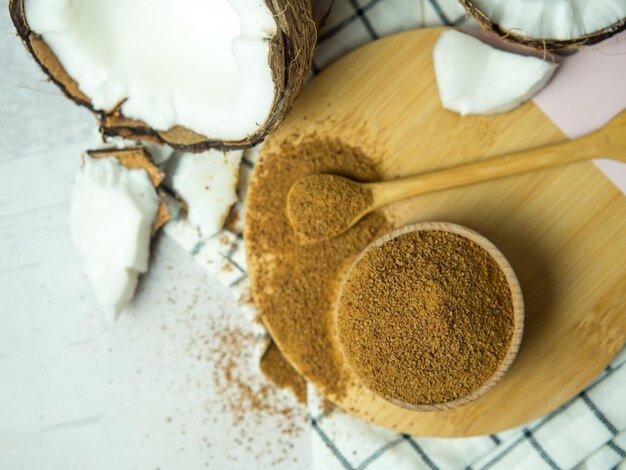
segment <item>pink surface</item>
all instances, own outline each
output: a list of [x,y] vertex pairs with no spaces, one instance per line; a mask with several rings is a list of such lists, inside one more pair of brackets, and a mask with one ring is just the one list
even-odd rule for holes
[[[575,138],[596,130],[626,108],[626,32],[600,44],[587,48],[576,54],[562,59],[562,64],[552,81],[533,100],[568,137]],[[595,160],[596,164],[611,181],[626,195],[626,164],[605,160]]]
[[626,108],[626,32],[615,37],[596,46],[592,46],[562,60],[561,66],[548,86],[534,97],[534,102],[572,139],[590,132],[604,125],[614,116]]

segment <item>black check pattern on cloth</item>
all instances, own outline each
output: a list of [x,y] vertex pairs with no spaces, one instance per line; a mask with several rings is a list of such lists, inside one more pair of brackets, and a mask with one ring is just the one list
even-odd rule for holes
[[[469,21],[462,7],[454,0],[336,0],[327,22],[320,32],[318,39],[318,50],[313,67],[313,73],[317,74],[331,62],[348,52],[366,43],[388,35],[409,29],[430,26],[439,26],[443,25],[454,26],[463,24]],[[398,11],[398,16],[392,13]]]
[[[442,469],[453,468],[464,468],[468,470],[479,470],[516,468],[516,459],[512,458],[513,454],[525,445],[535,454],[534,464],[540,463],[538,467],[520,464],[520,468],[545,468],[556,469],[573,468],[566,464],[561,464],[556,457],[550,455],[538,435],[543,430],[554,428],[549,432],[558,433],[562,431],[555,419],[568,414],[577,405],[584,405],[587,411],[587,422],[594,422],[608,431],[605,447],[613,451],[615,458],[606,466],[594,467],[590,468],[609,468],[626,457],[626,451],[613,441],[620,433],[617,427],[589,396],[594,390],[606,385],[617,372],[621,373],[621,381],[625,382],[626,372],[623,365],[626,360],[626,354],[622,354],[616,365],[608,366],[600,377],[589,387],[572,400],[558,408],[545,417],[518,429],[503,434],[513,433],[514,437],[504,438],[494,435],[468,439],[480,439],[491,442],[492,448],[487,458],[479,458],[477,462],[455,467],[448,466],[440,462],[440,456],[429,453],[424,449],[423,441],[436,439],[412,437],[406,434],[395,434],[359,462],[351,462],[349,456],[350,452],[340,447],[331,438],[332,433],[326,431],[323,425],[324,420],[331,418],[332,414],[327,417],[320,415],[311,418],[314,432],[319,434],[324,442],[344,469],[361,469],[370,468],[388,452],[404,442],[416,453],[412,468]],[[440,441],[447,441],[451,447],[466,439],[438,439]],[[622,432],[623,438],[626,442],[626,433]]]
[[[314,468],[322,470],[343,469],[376,469],[393,470],[416,469],[466,470],[555,469],[606,470],[626,462],[626,367],[626,350],[622,352],[593,384],[569,402],[542,418],[519,428],[486,436],[452,439],[416,437],[379,428],[336,410],[327,415],[321,412],[321,398],[310,385],[308,391]],[[319,38],[319,46],[312,74],[317,74],[332,61],[367,42],[407,29],[429,26],[467,24],[467,17],[455,0],[336,0],[334,8]],[[207,267],[238,296],[248,295],[247,271],[241,225],[226,228],[216,236],[226,239],[224,243],[210,245],[211,240],[190,240],[175,232],[171,235],[199,261],[206,263],[203,255],[214,254],[220,259],[216,266]],[[242,214],[246,186],[254,167],[256,152],[247,152],[241,163],[241,199],[236,209]]]

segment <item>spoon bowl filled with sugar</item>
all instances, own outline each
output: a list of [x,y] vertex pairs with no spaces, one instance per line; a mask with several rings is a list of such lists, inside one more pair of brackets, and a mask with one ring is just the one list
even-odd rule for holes
[[393,404],[415,411],[438,411],[456,408],[474,401],[492,389],[513,363],[522,339],[524,316],[524,306],[521,289],[515,273],[502,253],[486,238],[463,226],[442,222],[424,222],[397,229],[374,242],[361,253],[345,276],[337,302],[336,327],[340,346],[347,363],[364,386]]
[[287,196],[287,215],[294,230],[304,242],[313,242],[334,237],[354,226],[365,215],[384,206],[410,197],[468,185],[594,158],[610,158],[626,163],[626,112],[622,112],[603,128],[581,138],[531,150],[520,152],[401,179],[372,183],[362,183],[340,176],[329,174],[319,174],[308,176],[294,183]]

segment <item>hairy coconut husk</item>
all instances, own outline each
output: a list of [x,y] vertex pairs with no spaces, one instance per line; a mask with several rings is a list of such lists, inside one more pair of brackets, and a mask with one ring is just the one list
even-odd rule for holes
[[[201,135],[192,130],[179,126],[164,130],[153,129],[144,122],[127,118],[117,109],[106,111],[95,109],[87,96],[81,92],[77,83],[65,70],[58,59],[42,38],[30,29],[25,15],[24,0],[9,0],[9,12],[18,34],[35,60],[54,83],[58,85],[65,95],[75,102],[88,108],[97,115],[100,121],[102,133],[107,136],[118,136],[129,139],[165,143],[178,150],[190,152],[204,151],[208,148],[216,148],[224,150],[250,147],[263,140],[282,120],[291,108],[301,89],[311,68],[317,39],[318,25],[314,18],[313,0],[265,0],[277,23],[278,30],[271,42],[269,62],[273,76],[275,90],[273,104],[267,120],[261,124],[255,133],[242,140],[236,141],[224,141],[214,137]],[[327,15],[333,0],[320,0],[323,8],[316,8],[319,21],[324,21]]]
[[165,202],[165,194],[161,191],[157,191],[165,176],[164,172],[154,164],[148,151],[143,146],[134,146],[121,149],[112,148],[108,149],[89,150],[85,152],[92,158],[103,158],[112,157],[117,159],[121,165],[129,169],[143,169],[147,172],[149,177],[159,196],[160,202],[157,214],[153,223],[153,236],[166,223],[172,219]]
[[570,39],[542,38],[532,38],[521,35],[517,32],[506,29],[497,24],[492,22],[490,18],[474,4],[473,0],[458,0],[472,17],[473,16],[484,30],[494,33],[504,40],[527,47],[544,51],[564,51],[568,49],[577,49],[581,47],[595,44],[608,38],[626,29],[626,18],[623,18],[615,23],[605,28],[594,33]]

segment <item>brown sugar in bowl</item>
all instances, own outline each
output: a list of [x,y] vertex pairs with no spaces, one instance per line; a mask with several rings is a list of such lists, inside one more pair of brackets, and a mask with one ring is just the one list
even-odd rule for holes
[[424,222],[397,229],[372,243],[360,254],[344,278],[337,304],[336,327],[340,345],[346,361],[364,386],[396,405],[415,411],[435,411],[456,408],[475,400],[491,389],[510,367],[519,349],[523,331],[524,305],[520,286],[513,270],[503,254],[487,239],[466,227],[442,222]]

